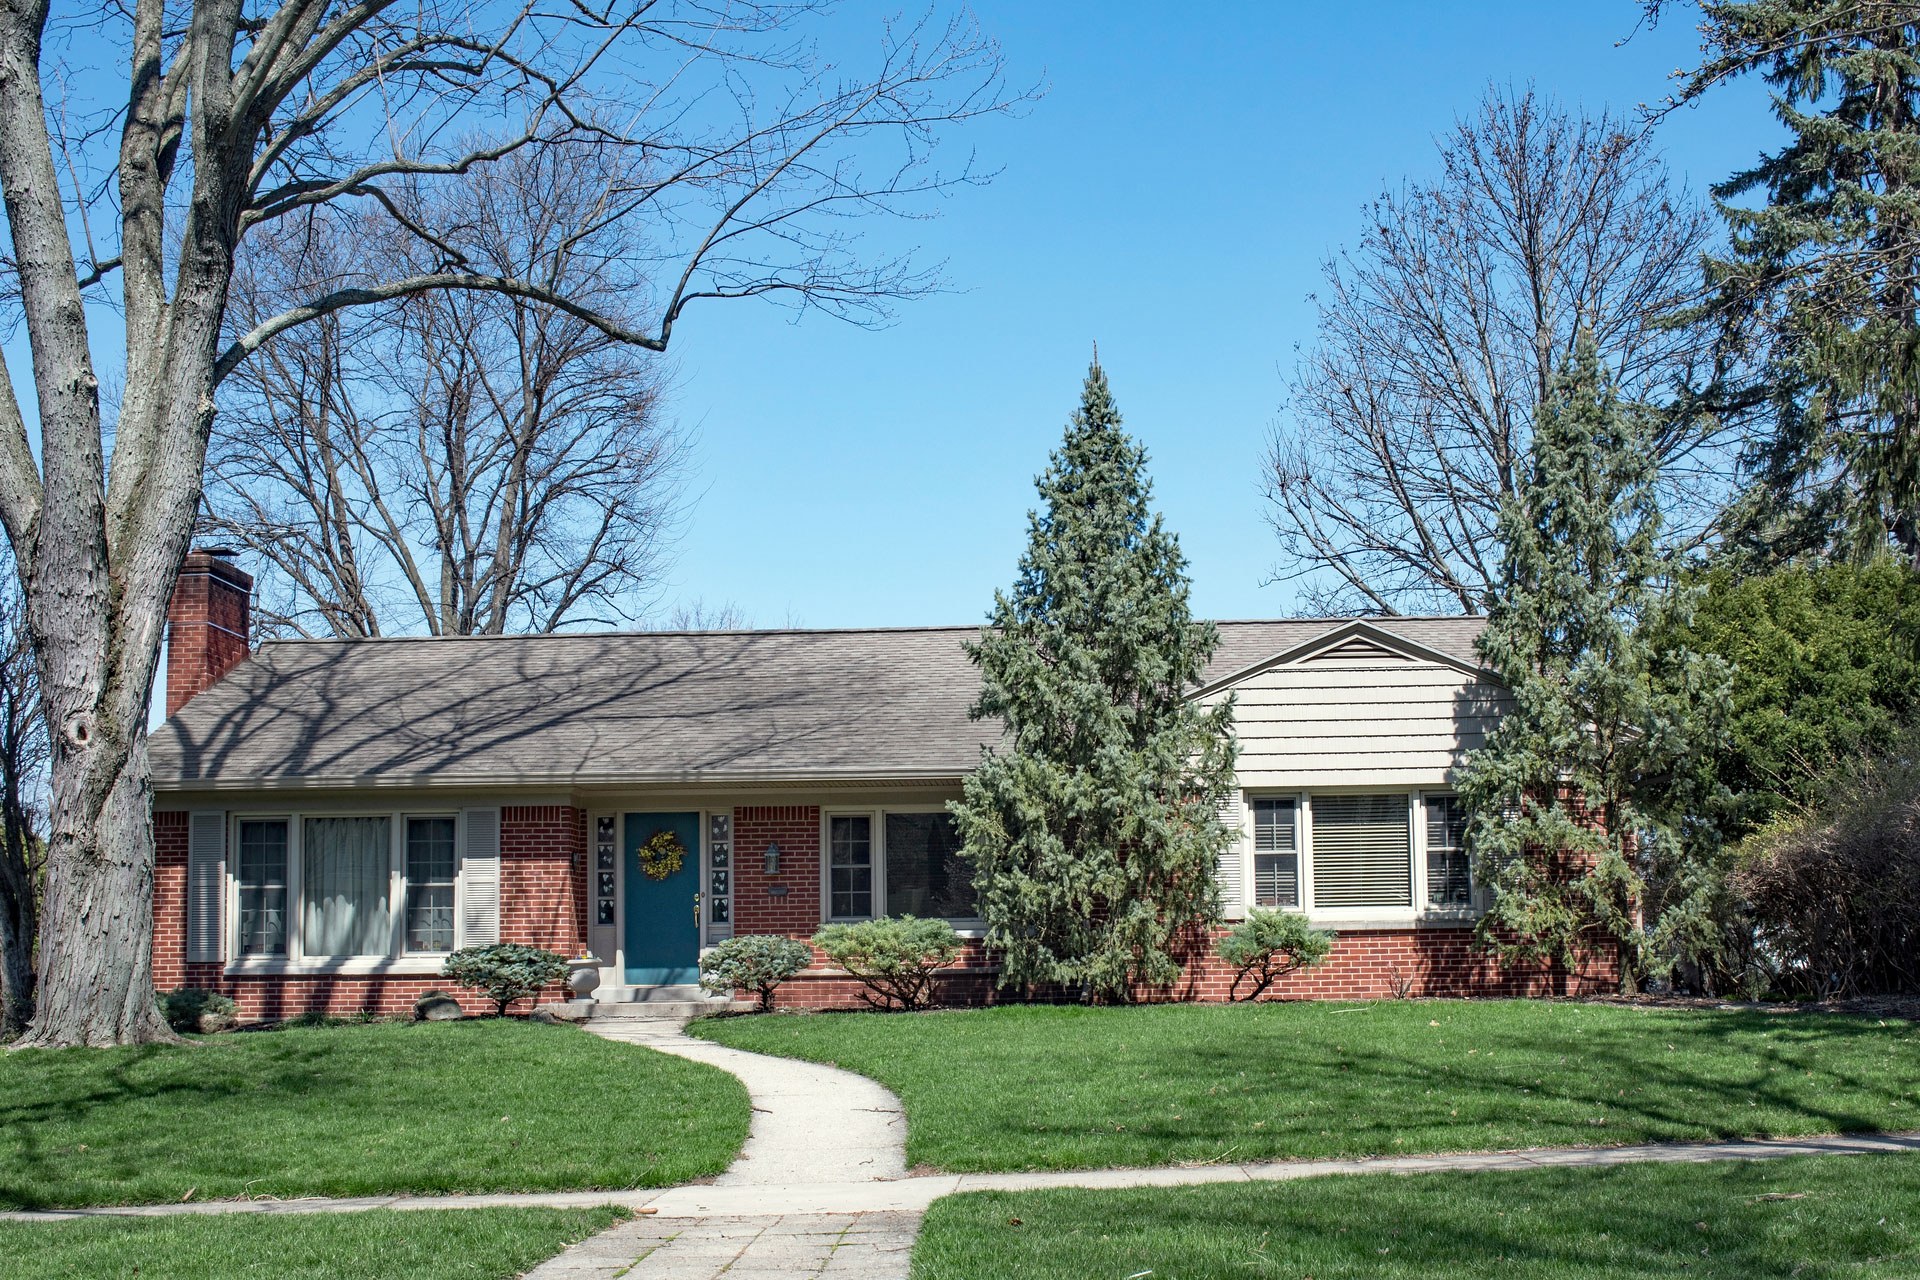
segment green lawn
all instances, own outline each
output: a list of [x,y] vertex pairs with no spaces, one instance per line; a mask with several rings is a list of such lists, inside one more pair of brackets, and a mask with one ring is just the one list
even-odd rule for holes
[[6,1274],[45,1280],[334,1280],[507,1280],[625,1216],[619,1209],[484,1209],[334,1214],[197,1216],[160,1219],[91,1219],[45,1224],[0,1223],[0,1257],[27,1260]]
[[1920,1023],[1827,1015],[1648,1009],[1571,1002],[1386,1002],[1366,1004],[1165,1005],[1106,1009],[1024,1006],[920,1015],[782,1015],[702,1021],[694,1033],[741,1048],[835,1063],[888,1084],[904,1100],[909,1120],[909,1162],[960,1171],[1138,1166],[1265,1158],[1430,1152],[1920,1127]]
[[670,1185],[723,1170],[744,1142],[749,1115],[748,1095],[736,1079],[713,1068],[591,1036],[576,1028],[497,1020],[352,1026],[223,1035],[182,1047],[17,1052],[0,1056],[0,1206],[44,1207],[228,1198],[609,1188]]
[[1490,1275],[1509,1280],[1608,1280],[1630,1276],[1685,1277],[1689,1280],[1905,1280],[1920,1273],[1920,1155],[1893,1155],[1516,1172],[1354,1176],[1287,1183],[1228,1184],[1170,1189],[969,1194],[936,1201],[913,1254],[912,1280],[1106,1280],[1151,1276],[1155,1280],[1246,1280],[1250,1277],[1326,1280],[1437,1280]]

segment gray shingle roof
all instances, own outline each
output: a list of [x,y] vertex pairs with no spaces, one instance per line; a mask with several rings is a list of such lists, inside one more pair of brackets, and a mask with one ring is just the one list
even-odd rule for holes
[[[290,784],[608,784],[682,781],[949,778],[969,770],[998,727],[966,718],[978,680],[960,645],[978,628],[568,634],[550,636],[271,642],[152,733],[154,785],[163,790]],[[1220,623],[1222,642],[1205,682],[1235,673],[1342,625],[1338,619]],[[1382,628],[1470,662],[1479,618],[1381,619]]]

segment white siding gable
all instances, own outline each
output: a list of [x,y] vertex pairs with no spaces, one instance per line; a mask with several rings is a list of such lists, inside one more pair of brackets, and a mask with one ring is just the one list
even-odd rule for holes
[[1210,703],[1234,695],[1239,785],[1249,789],[1295,789],[1389,785],[1416,787],[1446,786],[1468,752],[1482,746],[1512,698],[1499,682],[1370,627],[1354,624],[1201,693],[1202,700]]

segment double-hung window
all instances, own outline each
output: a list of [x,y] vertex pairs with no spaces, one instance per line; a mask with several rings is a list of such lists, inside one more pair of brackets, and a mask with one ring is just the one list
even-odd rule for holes
[[1298,908],[1301,904],[1300,887],[1300,859],[1296,802],[1293,797],[1279,798],[1260,797],[1253,800],[1254,830],[1254,901],[1260,907]]
[[287,937],[289,822],[285,819],[260,819],[239,821],[237,836],[237,954],[243,956],[285,956],[287,951]]
[[828,878],[829,916],[833,919],[860,919],[872,917],[874,896],[873,821],[871,814],[832,814],[828,821]]
[[454,949],[455,823],[453,817],[411,817],[407,819],[405,857],[405,951],[416,953],[450,952]]
[[1454,908],[1471,906],[1472,890],[1468,855],[1464,847],[1466,810],[1457,796],[1427,796],[1425,802],[1426,880],[1427,901],[1430,906]]

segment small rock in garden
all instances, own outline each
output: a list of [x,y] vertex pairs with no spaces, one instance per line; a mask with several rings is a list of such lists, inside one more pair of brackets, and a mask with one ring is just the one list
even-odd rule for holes
[[532,1015],[532,1021],[545,1023],[578,1022],[585,1020],[592,1006],[592,1001],[577,1000],[572,1001],[547,1003],[537,1006]]
[[423,994],[414,1004],[414,1017],[418,1020],[453,1020],[463,1017],[463,1012],[457,1000],[443,992],[430,991]]

